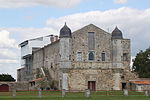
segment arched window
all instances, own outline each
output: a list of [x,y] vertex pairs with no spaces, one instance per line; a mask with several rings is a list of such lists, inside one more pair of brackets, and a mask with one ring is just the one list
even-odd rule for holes
[[89,60],[94,60],[94,52],[89,52],[88,59]]

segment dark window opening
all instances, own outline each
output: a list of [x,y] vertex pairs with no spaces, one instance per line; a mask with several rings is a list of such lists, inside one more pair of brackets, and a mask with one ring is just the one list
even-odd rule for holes
[[126,83],[122,83],[122,90],[125,89],[127,89]]
[[71,55],[69,55],[69,60],[71,60]]
[[91,60],[94,60],[94,52],[89,52],[89,58],[87,59]]
[[53,68],[53,63],[51,63],[51,68]]
[[121,76],[121,79],[124,79],[124,76]]
[[105,61],[106,60],[106,56],[105,53],[101,53],[102,61]]

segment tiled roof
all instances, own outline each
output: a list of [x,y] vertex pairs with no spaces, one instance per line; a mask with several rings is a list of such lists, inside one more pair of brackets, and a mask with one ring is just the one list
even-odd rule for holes
[[148,85],[149,84],[150,86],[150,79],[149,78],[147,79],[142,79],[134,80],[130,80],[129,79],[130,83],[139,84],[147,84]]
[[30,81],[31,82],[44,80],[44,78],[39,78],[35,79]]

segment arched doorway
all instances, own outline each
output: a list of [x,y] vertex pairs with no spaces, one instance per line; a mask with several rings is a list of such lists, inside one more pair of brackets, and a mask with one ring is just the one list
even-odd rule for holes
[[0,85],[0,92],[9,92],[9,86],[7,84],[4,84]]

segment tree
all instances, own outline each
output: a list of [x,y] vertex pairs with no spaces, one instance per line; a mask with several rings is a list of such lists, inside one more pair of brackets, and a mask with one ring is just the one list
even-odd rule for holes
[[0,74],[0,81],[4,81],[5,83],[5,81],[9,82],[12,81],[16,81],[11,75],[7,74]]
[[134,71],[138,74],[140,78],[150,78],[150,48],[149,48],[144,51],[141,50],[138,54],[137,54],[132,67]]

